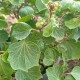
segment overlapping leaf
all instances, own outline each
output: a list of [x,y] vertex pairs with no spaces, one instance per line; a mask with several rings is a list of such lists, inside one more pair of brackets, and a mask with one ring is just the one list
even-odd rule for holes
[[19,70],[16,72],[16,80],[39,80],[41,77],[41,75],[39,67],[34,67],[30,69],[29,68],[28,72]]

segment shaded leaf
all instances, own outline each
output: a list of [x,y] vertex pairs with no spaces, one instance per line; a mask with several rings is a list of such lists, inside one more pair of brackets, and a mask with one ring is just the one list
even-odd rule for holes
[[4,20],[0,20],[0,30],[5,29],[9,26],[8,25]]
[[6,42],[7,39],[8,41],[8,36],[7,32],[3,31],[5,30],[0,30],[0,43]]
[[1,54],[0,56],[0,75],[4,76],[8,76],[7,77],[12,75],[13,71],[11,67],[8,63],[3,62],[2,59]]

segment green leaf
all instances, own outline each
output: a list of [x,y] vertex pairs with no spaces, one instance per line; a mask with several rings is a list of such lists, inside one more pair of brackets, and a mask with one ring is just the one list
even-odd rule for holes
[[48,24],[45,28],[44,26],[43,32],[43,36],[47,37],[51,36],[51,35],[53,31],[53,26],[50,25],[52,24]]
[[80,29],[76,29],[74,34],[73,39],[75,39],[77,41],[80,37]]
[[44,0],[42,1],[46,4],[50,1],[52,0]]
[[21,5],[19,4],[24,3],[24,0],[8,0],[14,5]]
[[52,37],[43,37],[43,41],[45,45],[46,44],[47,45],[55,42],[55,39]]
[[45,50],[44,55],[43,63],[46,65],[49,65],[54,64],[52,63],[58,59],[58,52],[53,48],[49,48],[49,47]]
[[[43,35],[44,37],[49,37],[52,36],[52,37],[56,38],[57,36],[60,37],[60,35],[62,35],[63,38],[63,30],[61,28],[58,28],[59,27],[59,25],[57,21],[55,18],[51,18],[51,22],[49,24],[43,28]],[[59,30],[61,30],[61,32]],[[60,32],[60,33],[59,33]],[[59,33],[59,34],[58,33]],[[60,33],[61,33],[61,34]],[[57,34],[58,34],[58,35]],[[60,35],[59,34],[60,34]]]
[[9,26],[8,25],[4,20],[0,20],[0,30],[5,29]]
[[76,80],[72,77],[74,76],[69,75],[67,76],[66,76],[64,80]]
[[1,0],[0,0],[1,3],[3,1]]
[[48,8],[46,6],[43,1],[44,0],[36,0],[35,4],[37,8],[39,11],[42,11]]
[[0,75],[5,76],[11,76],[13,72],[13,71],[10,65],[9,64],[2,61],[2,56],[0,54]]
[[20,70],[17,71],[15,75],[16,79],[17,80],[39,80],[41,77],[40,71],[39,67],[32,67],[34,68],[30,68],[28,71],[28,72]]
[[12,80],[12,76],[0,76],[0,80]]
[[36,4],[35,3],[36,0],[30,0],[28,1],[32,4]]
[[68,21],[65,21],[65,26],[66,26],[70,29],[74,29],[80,26],[80,19],[76,18],[74,18]]
[[62,10],[67,10],[67,9],[71,12],[80,12],[80,2],[79,1],[69,0],[71,1],[67,0],[62,0],[61,2],[61,6]]
[[0,16],[0,20],[5,20],[5,15],[1,15],[3,16]]
[[42,39],[42,36],[39,32],[33,31],[31,35],[27,38],[28,40],[33,42],[37,44],[40,49],[43,50],[44,48],[44,43]]
[[23,17],[18,20],[20,22],[25,22],[29,21],[32,17],[32,15],[28,15],[24,17]]
[[19,12],[20,16],[23,17],[33,14],[34,14],[34,12],[33,8],[29,6],[24,6],[26,7],[21,8]]
[[76,42],[75,40],[70,40],[66,41],[58,45],[58,51],[62,53],[64,56],[63,56],[66,60],[70,60],[79,59],[80,57],[80,42]]
[[27,25],[28,23],[32,28],[36,29],[36,22],[32,20],[27,21]]
[[79,66],[75,66],[77,67],[74,67],[71,73],[71,74],[75,79],[76,80],[80,80],[80,67]]
[[59,27],[55,27],[51,35],[53,37],[57,40],[62,40],[64,38],[65,32],[64,34],[64,29]]
[[23,40],[19,42],[16,42],[10,45],[8,49],[9,55],[8,60],[10,63],[11,67],[15,70],[19,69],[23,70],[27,70],[26,71],[30,68],[34,66],[38,66],[38,63],[40,55],[40,50],[36,44],[35,43],[24,40]]
[[62,68],[57,65],[55,65],[52,67],[47,69],[47,72],[48,80],[62,80],[61,75],[62,77],[63,70],[62,72]]
[[7,32],[3,31],[5,30],[0,30],[0,43],[6,42],[7,38],[8,40],[8,36]]
[[67,0],[62,0],[61,3],[61,8],[64,9],[71,9],[72,6],[74,2],[74,0],[69,0],[71,1]]
[[8,52],[4,52],[4,54],[2,56],[2,60],[6,63],[8,63],[7,58],[8,60],[9,53]]
[[16,39],[21,40],[26,38],[26,36],[27,38],[30,33],[32,29],[27,23],[21,22],[19,23],[17,23],[13,25],[12,33],[12,37],[13,35]]

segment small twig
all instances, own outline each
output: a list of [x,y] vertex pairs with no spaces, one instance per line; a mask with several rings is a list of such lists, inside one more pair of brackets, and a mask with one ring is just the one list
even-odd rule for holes
[[24,3],[23,3],[18,7],[17,11],[19,14],[20,9],[24,6]]
[[13,11],[13,13],[18,20],[19,18],[17,15],[16,11]]
[[49,5],[50,17],[51,18],[53,14],[54,4],[55,3],[52,3]]
[[24,3],[23,3],[16,9],[18,10],[14,10],[13,13],[18,20],[19,18],[19,13],[20,9],[24,6]]

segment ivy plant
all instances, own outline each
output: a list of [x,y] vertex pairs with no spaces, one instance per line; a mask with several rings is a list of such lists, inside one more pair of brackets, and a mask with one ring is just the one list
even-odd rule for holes
[[0,0],[0,80],[80,80],[80,0]]

